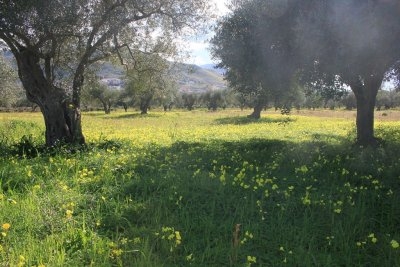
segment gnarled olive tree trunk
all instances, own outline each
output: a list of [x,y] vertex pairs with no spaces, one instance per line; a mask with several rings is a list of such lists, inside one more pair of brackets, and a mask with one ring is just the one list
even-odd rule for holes
[[28,100],[37,104],[40,108],[43,115],[46,129],[45,137],[47,146],[54,146],[61,142],[80,144],[84,144],[85,140],[82,133],[81,122],[81,115],[79,103],[73,103],[70,98],[64,90],[54,85],[50,79],[51,75],[42,69],[39,63],[39,59],[35,54],[28,50],[21,50],[15,56],[18,67],[18,72],[27,96]]
[[257,101],[257,102],[254,107],[253,110],[252,114],[251,114],[246,117],[250,118],[255,119],[260,119],[261,117],[261,112],[264,106],[264,105],[261,101]]

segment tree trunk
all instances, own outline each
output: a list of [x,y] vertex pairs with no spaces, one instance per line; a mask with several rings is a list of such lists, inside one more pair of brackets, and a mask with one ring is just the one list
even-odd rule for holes
[[106,100],[100,98],[100,100],[103,106],[103,111],[104,109],[105,114],[110,114],[111,112],[111,104]]
[[81,122],[81,114],[79,106],[71,104],[64,90],[53,85],[50,77],[45,77],[42,69],[39,64],[39,58],[33,53],[28,50],[22,50],[15,54],[18,66],[18,73],[26,93],[28,100],[38,105],[43,115],[46,129],[45,137],[47,146],[54,146],[61,142],[69,143],[84,144],[85,140],[82,133]]
[[148,110],[150,106],[150,104],[152,97],[146,97],[141,99],[140,108],[142,116],[143,115],[148,113]]
[[54,101],[50,100],[46,100],[44,104],[40,106],[44,118],[46,129],[46,134],[45,134],[47,146],[53,146],[61,143],[80,144],[84,144],[85,142],[84,136],[82,135],[81,122],[81,117],[80,110],[72,105],[65,102],[58,101]]
[[354,93],[356,98],[357,108],[356,126],[357,130],[357,142],[359,145],[368,146],[372,145],[373,146],[377,144],[377,140],[374,136],[374,110],[376,101],[377,93],[381,86],[382,80],[381,76],[371,76],[363,82],[360,80],[351,84],[351,88]]
[[260,119],[261,115],[261,112],[263,108],[263,105],[259,103],[258,103],[254,106],[253,113],[247,116],[249,117],[247,118]]

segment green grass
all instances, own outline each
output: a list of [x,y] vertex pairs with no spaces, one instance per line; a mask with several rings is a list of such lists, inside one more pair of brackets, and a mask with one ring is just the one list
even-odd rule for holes
[[[260,122],[244,118],[246,112],[230,110],[214,113],[202,111],[186,112],[177,111],[169,113],[155,112],[148,116],[139,116],[135,113],[115,113],[107,116],[100,113],[84,114],[84,131],[89,142],[85,149],[62,148],[55,150],[43,150],[43,124],[39,114],[7,114],[0,121],[0,145],[4,152],[0,162],[0,240],[0,266],[391,266],[400,266],[400,250],[396,244],[400,239],[400,125],[396,122],[377,122],[376,134],[386,141],[378,148],[361,148],[353,145],[354,122],[348,119],[309,117],[292,115],[288,117],[269,112]],[[234,229],[240,223],[240,233]]]

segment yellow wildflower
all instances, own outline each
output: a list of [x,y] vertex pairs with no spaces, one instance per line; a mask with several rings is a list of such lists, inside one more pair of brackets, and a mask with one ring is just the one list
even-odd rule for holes
[[250,263],[256,263],[257,261],[255,256],[247,256],[247,262]]
[[192,253],[188,255],[187,254],[186,259],[187,261],[191,261],[193,258],[193,253]]
[[181,243],[181,236],[179,231],[175,231],[175,236],[176,242],[175,240],[176,244],[176,245],[180,245]]
[[341,212],[341,209],[339,208],[335,209],[334,208],[334,212],[338,214],[342,213]]
[[399,248],[399,243],[395,240],[391,240],[391,243],[390,241],[392,248],[396,249]]
[[5,231],[9,230],[11,226],[11,224],[9,223],[6,223],[2,224],[2,229]]
[[22,255],[19,256],[19,261],[17,266],[20,267],[25,266],[26,260],[24,256]]
[[122,255],[123,251],[122,249],[113,249],[111,252],[111,257],[114,258],[120,257]]
[[68,219],[72,218],[73,211],[68,209],[66,211],[66,216]]
[[33,186],[33,190],[40,190],[41,188],[42,187],[38,184]]

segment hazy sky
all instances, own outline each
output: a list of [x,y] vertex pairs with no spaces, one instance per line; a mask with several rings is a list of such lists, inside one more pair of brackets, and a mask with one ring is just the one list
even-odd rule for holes
[[[186,63],[201,65],[213,63],[209,51],[206,49],[210,46],[206,39],[210,38],[215,34],[211,32],[205,36],[204,35],[200,36],[195,36],[189,41],[188,45],[189,51],[192,55],[190,59],[186,60]],[[211,0],[211,2],[214,2],[217,8],[219,17],[220,16],[224,15],[229,11],[225,5],[226,0]]]

